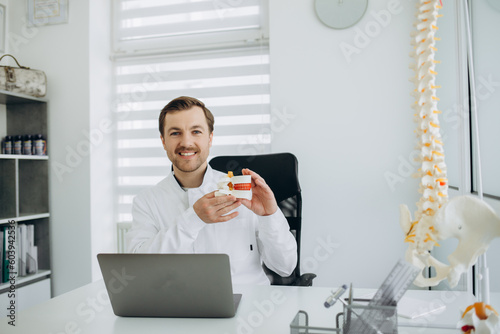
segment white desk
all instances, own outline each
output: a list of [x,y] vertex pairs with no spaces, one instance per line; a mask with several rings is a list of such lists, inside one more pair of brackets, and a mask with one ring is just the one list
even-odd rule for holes
[[[0,319],[0,333],[5,334],[13,333],[66,334],[148,333],[177,334],[195,333],[220,334],[290,334],[290,323],[299,309],[308,312],[311,326],[328,327],[335,327],[335,315],[342,310],[340,301],[329,309],[324,308],[323,303],[330,292],[331,288],[307,287],[246,286],[235,286],[234,292],[243,294],[236,316],[229,319],[190,319],[168,318],[125,318],[117,317],[113,314],[104,285],[101,280],[62,295],[17,314],[15,328],[7,324],[8,318]],[[423,325],[423,328],[400,327],[399,333],[456,333],[458,330],[430,329],[430,325],[444,325],[455,326],[460,315],[459,311],[475,301],[473,296],[437,291],[408,291],[405,296],[423,299],[446,305],[446,310],[441,314],[415,320],[413,324]],[[374,290],[357,290],[354,297],[362,296]],[[400,317],[398,320],[400,325],[410,322]],[[496,294],[494,300],[500,301]]]

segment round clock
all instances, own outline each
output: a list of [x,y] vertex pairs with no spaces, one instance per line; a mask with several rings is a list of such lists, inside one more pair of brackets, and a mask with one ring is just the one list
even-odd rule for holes
[[322,22],[329,27],[336,29],[342,29],[350,27],[357,23],[363,16],[366,11],[368,0],[315,0],[315,7],[316,13]]

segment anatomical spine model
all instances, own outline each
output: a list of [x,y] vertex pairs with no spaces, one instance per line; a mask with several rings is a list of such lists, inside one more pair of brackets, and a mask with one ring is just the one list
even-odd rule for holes
[[[436,270],[436,276],[426,279],[421,272],[414,282],[418,287],[436,286],[442,280],[447,279],[451,287],[456,286],[462,273],[466,272],[470,266],[474,264],[479,256],[485,252],[493,238],[500,237],[500,219],[490,207],[481,200],[468,196],[460,196],[448,201],[448,183],[444,158],[444,151],[440,133],[438,101],[436,91],[439,87],[435,85],[436,72],[435,67],[438,62],[434,59],[436,41],[438,11],[441,7],[439,0],[417,0],[416,31],[412,33],[412,42],[414,49],[411,55],[415,62],[411,64],[416,76],[411,79],[415,85],[415,90],[412,95],[416,98],[414,106],[417,126],[418,147],[420,151],[421,167],[416,175],[420,178],[420,189],[421,197],[417,204],[417,209],[413,220],[407,205],[400,205],[400,224],[405,234],[405,242],[409,243],[405,260],[422,269],[433,266]],[[429,253],[438,242],[452,237],[459,239],[458,248],[448,257],[449,265],[440,262]]]
[[[437,244],[439,236],[435,226],[435,215],[448,200],[448,186],[444,156],[443,143],[441,139],[439,121],[438,116],[440,112],[437,106],[438,99],[435,92],[439,87],[435,85],[436,72],[435,67],[438,62],[434,58],[436,49],[435,45],[438,38],[436,38],[438,11],[440,7],[436,1],[422,1],[418,4],[417,19],[415,23],[416,31],[411,33],[414,50],[411,55],[415,61],[409,66],[414,69],[415,75],[411,80],[415,85],[415,89],[412,94],[416,99],[414,106],[415,112],[415,119],[418,124],[416,133],[419,140],[418,147],[420,151],[421,167],[416,175],[420,177],[419,191],[422,195],[417,205],[417,210],[413,221],[406,205],[400,206],[400,220],[401,226],[406,235],[405,242],[411,243],[406,254],[407,261],[422,269],[431,265],[437,267],[443,265],[427,253]],[[420,286],[435,285],[446,276],[430,282],[420,274],[414,283]]]
[[221,196],[232,195],[237,198],[241,198],[251,200],[252,196],[251,175],[246,175],[234,176],[232,171],[229,171],[227,175],[218,181],[218,191],[216,191],[215,196]]
[[[490,207],[483,201],[470,196],[458,196],[448,201],[448,183],[438,116],[440,112],[437,106],[439,100],[436,95],[436,91],[439,87],[435,84],[436,73],[435,66],[438,62],[434,58],[436,41],[437,21],[440,0],[417,0],[416,31],[412,33],[412,42],[414,49],[411,55],[415,62],[411,64],[416,74],[411,80],[415,85],[414,96],[416,100],[414,106],[417,126],[418,147],[420,151],[421,167],[416,175],[420,178],[419,190],[421,197],[417,204],[417,209],[413,220],[407,205],[400,205],[400,224],[405,234],[405,242],[409,243],[405,259],[422,270],[413,283],[421,287],[434,286],[446,278],[451,288],[456,286],[462,274],[468,270],[487,249],[493,239],[500,236],[500,219]],[[459,323],[463,333],[487,334],[500,332],[499,314],[489,305],[480,302],[467,307]],[[449,265],[436,260],[430,253],[434,246],[439,246],[438,241],[456,237],[460,241],[454,252],[448,256]],[[434,266],[437,274],[429,279],[423,276],[423,269]]]

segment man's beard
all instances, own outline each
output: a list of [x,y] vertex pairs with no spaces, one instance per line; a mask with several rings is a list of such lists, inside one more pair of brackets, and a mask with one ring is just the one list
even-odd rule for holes
[[[199,169],[205,162],[200,154],[201,151],[198,149],[188,148],[182,147],[177,149],[175,153],[175,158],[172,162],[175,167],[180,171],[186,173],[193,172]],[[179,152],[184,152],[189,151],[195,152],[196,156],[195,160],[183,160],[180,156]]]

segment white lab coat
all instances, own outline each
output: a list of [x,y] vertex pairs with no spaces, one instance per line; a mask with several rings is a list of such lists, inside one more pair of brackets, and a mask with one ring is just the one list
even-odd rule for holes
[[238,208],[239,216],[227,222],[211,224],[206,224],[198,217],[193,208],[193,204],[204,195],[217,189],[216,183],[224,174],[214,170],[208,165],[202,185],[198,188],[183,190],[172,173],[155,186],[140,193],[135,197],[132,210],[133,218],[132,226],[126,237],[129,251],[141,253],[224,253],[229,254],[233,284],[270,284],[261,266],[263,260],[268,268],[283,276],[289,276],[297,265],[297,244],[280,209],[270,216],[258,216],[242,205]]

